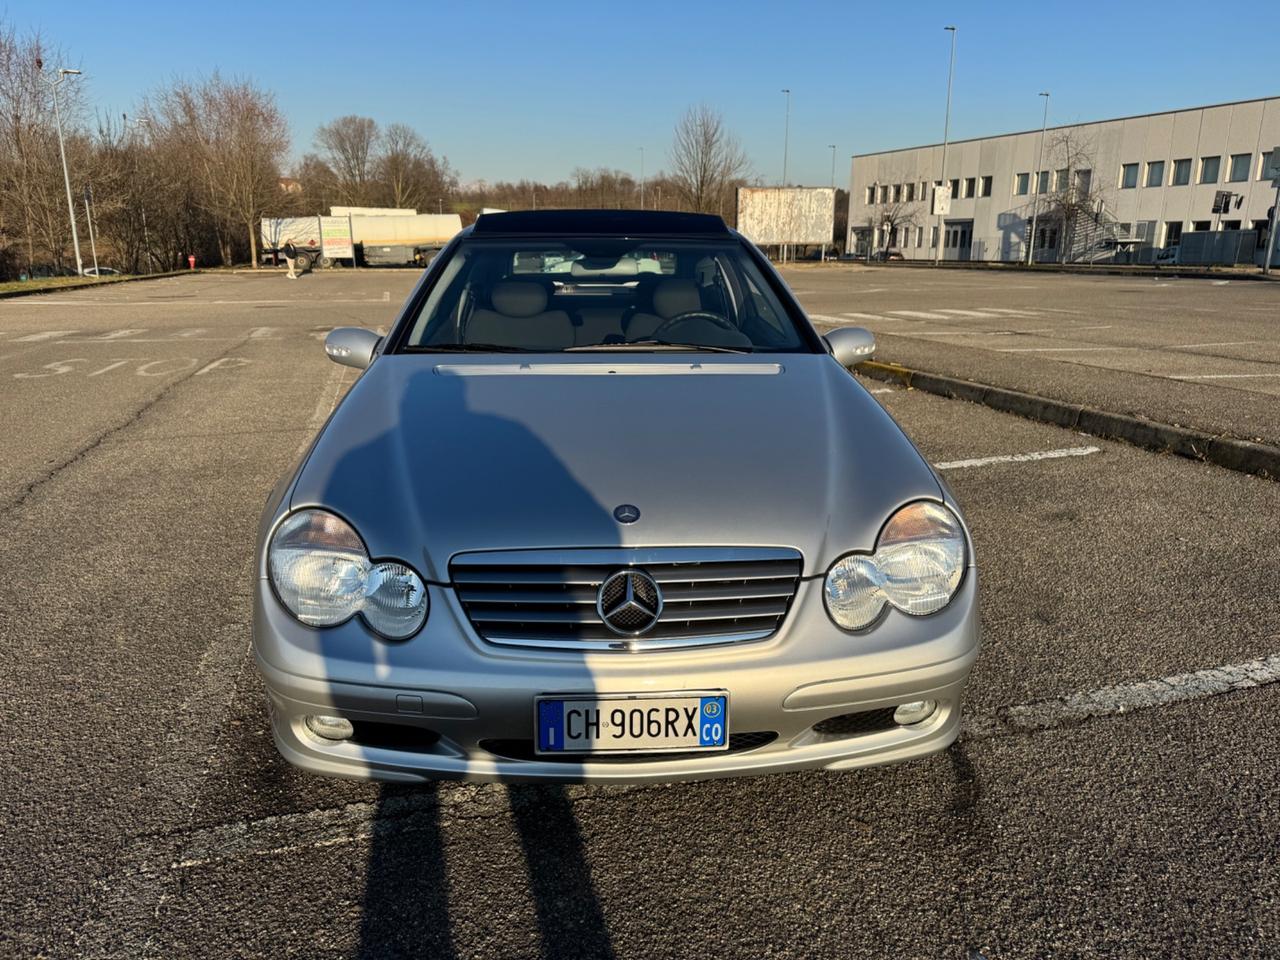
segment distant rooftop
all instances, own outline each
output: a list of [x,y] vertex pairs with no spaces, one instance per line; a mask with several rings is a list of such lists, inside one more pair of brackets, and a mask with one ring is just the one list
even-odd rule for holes
[[[1057,125],[1046,129],[1051,130],[1060,130],[1102,123],[1110,123],[1163,115],[1234,106],[1280,99],[1272,96],[1166,110],[1120,117]],[[1040,133],[1039,129],[1031,129],[948,141],[949,145],[954,145],[1029,134]],[[943,146],[941,142],[875,151],[851,155],[854,159]]]

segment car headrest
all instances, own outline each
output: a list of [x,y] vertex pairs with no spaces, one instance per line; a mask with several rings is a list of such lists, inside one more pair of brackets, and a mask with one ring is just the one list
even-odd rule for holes
[[653,292],[653,304],[656,313],[664,319],[670,319],[685,313],[702,309],[701,299],[695,281],[688,279],[669,278],[662,281]]
[[491,300],[494,309],[506,316],[516,318],[532,317],[545,311],[549,297],[544,287],[535,282],[505,281],[495,285],[492,291]]

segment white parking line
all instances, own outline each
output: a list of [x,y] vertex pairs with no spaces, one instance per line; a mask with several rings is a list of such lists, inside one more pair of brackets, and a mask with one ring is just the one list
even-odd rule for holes
[[888,312],[893,315],[913,318],[917,319],[936,320],[945,320],[949,319],[945,314],[936,312],[917,311],[907,310],[894,310]]
[[1135,349],[1130,347],[1107,346],[1109,347],[1054,347],[1000,348],[995,352],[1111,352]]
[[1002,319],[1001,314],[976,310],[939,308],[939,312],[945,314],[969,318],[990,319]]
[[1251,345],[1267,342],[1265,341],[1235,341],[1231,342],[1196,343],[1188,344],[1175,344],[1169,345],[1169,349],[1183,349],[1234,346],[1239,345]]
[[1280,373],[1254,373],[1250,374],[1223,374],[1201,375],[1184,375],[1171,377],[1172,379],[1189,380],[1208,380],[1231,379],[1270,378],[1280,377]]
[[936,463],[935,469],[946,470],[980,467],[996,464],[1029,462],[1053,459],[1084,456],[1101,452],[1097,446],[1066,448],[1020,454],[1000,455],[988,457]]
[[873,321],[882,321],[888,319],[878,315],[862,313],[851,312],[849,313],[843,313],[839,316],[846,318]]
[[1095,717],[1123,714],[1134,710],[1205,698],[1274,683],[1280,680],[1280,654],[1263,658],[1144,681],[1106,686],[1053,699],[1009,707],[994,717],[975,718],[964,725],[966,735],[980,737],[1045,729],[1082,721]]

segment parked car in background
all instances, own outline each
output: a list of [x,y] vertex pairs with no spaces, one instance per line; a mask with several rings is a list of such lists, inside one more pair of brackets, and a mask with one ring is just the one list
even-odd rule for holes
[[905,259],[900,250],[891,248],[874,252],[871,258],[875,261],[883,262],[890,261],[902,261]]
[[109,267],[100,266],[98,267],[89,267],[83,270],[83,275],[88,276],[116,276],[121,275],[120,271]]
[[294,472],[277,486],[262,515],[257,546],[253,646],[269,697],[274,742],[285,759],[315,773],[410,782],[442,778],[620,783],[734,776],[807,769],[840,771],[923,756],[945,749],[959,734],[961,697],[978,649],[977,573],[969,534],[949,488],[848,368],[875,350],[869,331],[847,327],[819,336],[780,276],[756,247],[713,215],[556,210],[483,215],[435,258],[385,338],[359,327],[334,330],[324,342],[329,358],[362,371]]

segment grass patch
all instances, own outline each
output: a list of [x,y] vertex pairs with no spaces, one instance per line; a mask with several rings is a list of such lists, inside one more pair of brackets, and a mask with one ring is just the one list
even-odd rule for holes
[[31,279],[26,281],[16,281],[0,282],[0,295],[16,292],[30,292],[86,286],[115,282],[132,278],[126,274],[118,276],[88,277],[67,276]]

